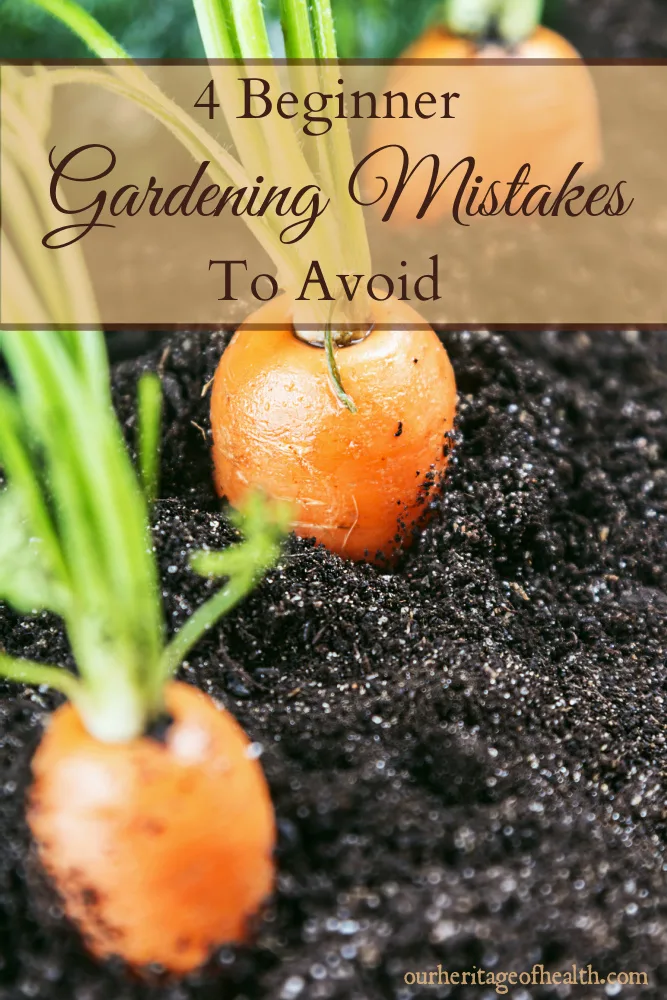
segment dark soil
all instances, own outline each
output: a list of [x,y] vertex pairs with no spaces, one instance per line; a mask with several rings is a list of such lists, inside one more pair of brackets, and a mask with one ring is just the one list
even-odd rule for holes
[[[30,755],[55,696],[1,688],[0,867],[0,998],[102,1000],[264,997],[408,998],[404,972],[432,968],[522,970],[539,961],[556,970],[590,963],[602,976],[609,970],[648,971],[655,999],[667,995],[667,893],[665,883],[667,720],[667,337],[658,333],[484,335],[446,334],[461,393],[460,442],[439,511],[398,573],[385,576],[370,566],[352,566],[306,542],[291,540],[280,568],[200,647],[183,672],[186,678],[227,703],[260,744],[280,823],[279,888],[253,950],[218,955],[219,973],[174,986],[133,983],[120,968],[99,969],[85,955],[31,859],[22,813]],[[187,571],[187,552],[195,545],[219,546],[233,537],[211,489],[204,385],[214,369],[226,336],[181,334],[115,371],[116,399],[131,434],[135,377],[145,367],[162,371],[167,403],[163,488],[155,522],[168,620],[176,626],[203,599],[209,586]],[[67,649],[58,625],[48,619],[20,620],[2,611],[0,641],[10,653],[64,660]],[[531,988],[523,997],[563,997],[555,989]],[[448,995],[492,996],[475,986]],[[434,987],[422,995],[448,996]]]
[[[525,970],[538,961],[555,971],[590,964],[603,978],[609,970],[647,971],[649,989],[515,987],[514,998],[667,997],[667,423],[667,336],[663,333],[445,334],[461,392],[459,445],[437,514],[398,572],[387,576],[368,566],[352,566],[306,542],[291,540],[281,564],[246,603],[206,639],[184,669],[184,678],[223,700],[260,744],[280,824],[279,887],[252,949],[221,951],[211,972],[180,984],[136,982],[119,966],[100,967],[87,957],[34,862],[23,816],[30,757],[57,696],[0,684],[0,1000],[256,1000],[407,1000],[412,996],[491,999],[493,987],[407,989],[406,970]],[[144,367],[161,370],[167,402],[163,485],[155,525],[168,619],[175,627],[205,597],[209,586],[187,571],[187,553],[194,547],[223,545],[233,537],[211,487],[206,399],[200,396],[227,338],[184,334],[156,344],[139,362],[121,361],[114,372],[118,405],[131,437],[135,378]],[[667,5],[656,0],[567,2],[574,38],[587,55],[655,55],[667,52]],[[58,623],[47,617],[21,619],[1,608],[0,648],[37,659],[67,661],[68,649]]]
[[547,0],[547,9],[552,15],[552,20],[587,58],[620,59],[652,58],[667,59],[667,0],[551,0]]

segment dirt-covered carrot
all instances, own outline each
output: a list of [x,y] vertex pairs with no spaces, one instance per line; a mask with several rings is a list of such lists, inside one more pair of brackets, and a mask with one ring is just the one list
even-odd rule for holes
[[410,305],[394,300],[375,306],[373,317],[379,329],[335,351],[335,361],[345,396],[342,400],[327,365],[326,352],[300,340],[293,332],[290,300],[286,297],[268,304],[252,316],[253,329],[241,327],[222,356],[212,389],[211,411],[217,488],[235,505],[242,504],[250,489],[261,486],[269,495],[289,500],[295,506],[296,532],[314,538],[339,554],[355,559],[391,560],[411,539],[438,487],[447,463],[456,404],[455,380],[448,356],[434,331],[409,328],[420,320]]
[[[0,493],[0,597],[25,614],[45,608],[63,617],[78,672],[0,655],[0,675],[23,683],[52,686],[70,700],[53,715],[33,762],[34,781],[29,798],[28,818],[42,861],[91,951],[102,958],[117,954],[136,967],[156,963],[175,973],[193,969],[218,945],[246,938],[248,923],[273,887],[274,814],[263,773],[247,738],[230,715],[201,693],[171,680],[174,670],[206,631],[250,590],[276,558],[286,523],[286,511],[252,496],[237,519],[246,539],[222,551],[193,554],[193,568],[202,574],[229,578],[167,642],[150,537],[147,496],[140,487],[111,404],[105,348],[101,332],[1,332],[0,347],[15,386],[0,385],[0,462],[8,485]],[[155,445],[159,402],[155,380],[140,390],[140,448],[145,488],[152,494],[156,481]]]
[[[410,119],[376,120],[369,130],[368,151],[399,143],[409,151],[413,165],[426,154],[437,153],[445,164],[442,175],[464,156],[475,156],[477,174],[487,183],[500,180],[504,190],[525,162],[531,164],[531,183],[550,185],[558,190],[576,163],[582,162],[579,177],[596,171],[602,160],[599,114],[593,79],[576,50],[564,37],[540,24],[543,0],[445,0],[440,18],[405,49],[398,63],[391,69],[387,87],[415,96],[430,89],[437,92],[443,72],[442,59],[455,62],[445,68],[448,89],[463,94],[461,107],[450,119],[434,118],[426,122]],[[392,224],[413,224],[422,204],[423,191],[416,185],[407,185],[391,217]],[[423,216],[425,222],[437,223],[450,211],[457,185],[445,185]],[[463,77],[455,61],[472,64],[494,61],[484,72],[466,70]],[[374,166],[382,173],[383,156],[391,163],[389,151],[373,158]],[[534,66],[519,65],[524,60],[534,61]]]
[[101,742],[90,735],[74,705],[68,704],[56,711],[32,763],[34,778],[27,817],[45,866],[61,891],[69,917],[79,925],[90,950],[102,958],[117,953],[137,968],[158,962],[173,972],[185,972],[201,964],[218,944],[246,939],[249,919],[270,893],[273,880],[274,821],[271,800],[259,765],[249,751],[249,741],[233,718],[192,686],[171,682],[164,691],[164,709],[169,722],[163,734],[142,736],[118,743]]

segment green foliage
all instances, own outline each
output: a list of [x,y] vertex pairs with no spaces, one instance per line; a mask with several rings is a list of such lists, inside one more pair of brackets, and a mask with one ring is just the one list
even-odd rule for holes
[[46,609],[64,617],[86,695],[111,699],[118,682],[136,693],[137,714],[156,711],[160,694],[155,681],[162,645],[162,622],[156,569],[148,543],[146,506],[111,404],[105,346],[101,332],[3,332],[0,344],[16,388],[14,393],[5,388],[0,396],[0,457],[9,483],[1,497],[4,527],[0,565],[0,596],[22,610]]
[[[24,495],[19,488],[9,488],[0,497],[0,596],[14,606],[18,611],[28,614],[44,610],[50,610],[62,615],[68,611],[68,598],[66,582],[51,559],[45,539],[31,533],[29,520],[24,515]],[[0,407],[0,419],[5,419],[5,407]]]
[[139,381],[137,402],[139,467],[144,495],[149,503],[153,503],[158,496],[160,453],[160,438],[162,411],[162,387],[159,377],[153,373],[145,373]]
[[[109,32],[137,57],[170,57],[177,58],[201,56],[202,51],[192,13],[191,0],[144,0],[138,5],[135,0],[84,0],[82,6],[99,20]],[[0,6],[0,58],[84,58],[89,55],[82,43],[65,28],[54,23],[49,16],[21,0],[6,0]]]
[[[86,0],[81,4],[135,57],[174,58],[202,57],[203,49],[190,0],[145,0],[139,5],[133,0]],[[444,0],[340,0],[332,0],[339,55],[345,58],[390,58],[398,55],[412,39],[416,38],[426,25],[441,15]],[[86,48],[63,27],[55,24],[47,15],[21,0],[6,0],[0,7],[0,58],[78,58],[87,56]],[[281,0],[268,0],[264,5],[272,38],[280,18]],[[558,27],[561,17],[559,6],[563,0],[546,0],[544,22]]]
[[193,554],[190,560],[191,567],[202,576],[231,578],[247,576],[248,582],[252,583],[252,577],[259,577],[278,560],[283,536],[289,530],[291,514],[289,504],[264,501],[259,494],[253,494],[249,499],[243,510],[230,510],[229,519],[245,540],[232,545],[222,551],[203,550]]
[[[147,499],[131,461],[110,398],[108,366],[103,336],[100,332],[25,332],[0,333],[0,350],[9,368],[15,389],[0,385],[0,459],[7,485],[0,492],[0,597],[25,614],[47,609],[64,618],[80,680],[61,670],[0,656],[0,673],[12,678],[57,687],[75,701],[89,730],[101,740],[124,740],[136,735],[161,711],[164,682],[205,631],[250,591],[277,555],[287,517],[256,497],[239,519],[248,539],[219,563],[218,573],[230,577],[227,585],[200,608],[166,649],[157,570],[150,536]],[[152,499],[157,485],[160,390],[156,376],[149,376],[140,385],[140,454],[146,491]]]
[[[81,4],[135,57],[174,58],[202,57],[203,51],[190,0],[145,0],[139,5],[133,0],[86,0]],[[397,54],[428,20],[438,5],[434,0],[413,0],[408,4],[403,0],[333,0],[339,54],[344,57],[385,57]],[[21,0],[6,0],[0,7],[0,58],[80,58],[88,55],[84,46],[63,27],[55,24],[47,15]],[[270,0],[264,5],[272,37],[280,17],[280,0]]]
[[278,560],[282,539],[290,524],[291,510],[286,503],[267,501],[258,494],[251,494],[242,510],[230,511],[230,519],[244,539],[219,553],[207,550],[193,554],[190,561],[192,568],[201,575],[211,577],[227,577],[228,583],[197,610],[165,649],[163,657],[163,672],[168,675],[182,662],[201,635],[210,629],[221,616],[226,614],[250,592],[268,569]]

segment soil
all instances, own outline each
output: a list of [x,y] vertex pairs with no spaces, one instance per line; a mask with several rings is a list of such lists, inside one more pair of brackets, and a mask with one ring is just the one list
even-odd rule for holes
[[[590,965],[603,979],[608,971],[646,971],[650,987],[511,988],[515,1000],[579,996],[663,998],[667,993],[667,668],[667,338],[664,333],[463,334],[443,333],[460,389],[459,442],[436,514],[396,573],[347,563],[308,542],[291,539],[282,560],[248,601],[202,642],[181,675],[226,704],[262,749],[280,829],[278,890],[250,949],[222,949],[206,972],[179,983],[134,979],[118,964],[96,965],[86,954],[34,860],[23,816],[30,758],[57,695],[0,683],[0,1000],[298,1000],[406,1000],[416,997],[492,998],[493,987],[406,987],[405,972],[436,969],[522,971],[540,961],[553,971]],[[203,600],[211,586],[187,570],[187,554],[194,547],[225,545],[233,536],[212,488],[206,398],[201,395],[229,335],[185,334],[143,341],[140,359],[127,359],[135,344],[117,340],[114,384],[119,413],[132,440],[134,387],[142,369],[160,370],[167,399],[161,496],[154,523],[168,621],[174,628]],[[652,55],[667,31],[667,6],[660,3],[570,2],[567,13],[608,45],[603,55]],[[60,623],[45,615],[22,620],[0,608],[0,649],[38,659],[70,662]]]
[[[521,970],[539,961],[554,969],[590,963],[602,976],[609,970],[647,970],[654,985],[643,995],[661,997],[667,989],[667,895],[664,876],[667,655],[667,339],[660,333],[471,334],[444,334],[460,385],[460,441],[437,515],[396,574],[348,564],[307,542],[291,540],[282,561],[251,598],[200,646],[182,674],[232,708],[253,739],[260,742],[280,824],[279,889],[251,950],[223,950],[212,973],[178,985],[133,982],[120,967],[98,968],[87,958],[32,859],[22,812],[31,754],[55,695],[1,688],[0,998],[53,1000],[245,997],[409,998],[404,972],[431,968]],[[187,552],[200,545],[220,546],[233,537],[211,487],[206,399],[201,396],[227,335],[182,334],[161,342],[140,360],[119,362],[113,375],[119,409],[131,438],[135,377],[146,368],[161,370],[167,402],[163,484],[154,522],[168,619],[174,627],[203,599],[210,585],[187,571]],[[58,624],[47,618],[20,620],[5,609],[0,620],[0,641],[10,653],[66,661],[67,648]],[[491,996],[476,988],[421,990],[435,996]],[[564,995],[546,987],[523,993],[534,998]]]
[[633,59],[642,58],[663,59],[667,57],[667,3],[663,0],[571,0],[555,0],[550,6],[547,0],[547,8],[552,14],[552,20],[587,58],[618,59]]

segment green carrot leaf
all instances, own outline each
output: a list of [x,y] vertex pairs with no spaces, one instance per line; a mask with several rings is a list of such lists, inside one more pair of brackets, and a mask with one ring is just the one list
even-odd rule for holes
[[163,624],[156,567],[150,540],[147,506],[111,403],[104,341],[100,332],[66,331],[15,331],[2,333],[0,347],[10,371],[15,391],[0,386],[0,456],[8,483],[2,497],[3,567],[0,571],[0,591],[22,612],[45,606],[63,615],[83,685],[78,693],[78,704],[91,731],[103,738],[126,738],[131,731],[140,732],[145,720],[161,709],[160,657],[163,640]]
[[115,58],[122,59],[129,58],[126,52],[116,41],[86,10],[73,0],[29,0],[34,4],[58,19],[80,38],[97,57],[101,59]]
[[160,454],[160,437],[163,401],[161,380],[155,373],[145,373],[138,382],[138,448],[140,473],[144,494],[149,505],[154,503],[158,495]]
[[0,677],[20,683],[33,685],[38,687],[44,685],[59,691],[76,703],[82,691],[82,685],[75,676],[63,668],[44,665],[31,661],[9,657],[0,651]]
[[70,602],[67,590],[59,576],[57,570],[50,562],[43,539],[32,533],[30,522],[26,517],[24,499],[19,489],[11,487],[0,494],[0,598],[12,604],[20,613],[31,614],[45,609],[59,614],[66,614]]
[[282,542],[291,522],[291,509],[286,503],[266,501],[260,494],[252,494],[241,510],[232,512],[230,519],[243,536],[243,540],[220,552],[198,551],[191,556],[190,565],[200,575],[212,577],[228,577],[228,582],[196,611],[164,649],[163,668],[166,675],[173,672],[205,633],[211,629],[223,614],[227,613],[249,594],[269,568],[275,564],[279,558]]
[[502,39],[510,46],[515,45],[527,38],[533,33],[540,23],[543,11],[544,0],[500,0],[498,7],[497,21],[498,31]]
[[498,7],[501,0],[444,0],[444,22],[450,30],[456,34],[467,36],[481,36],[487,30]]

